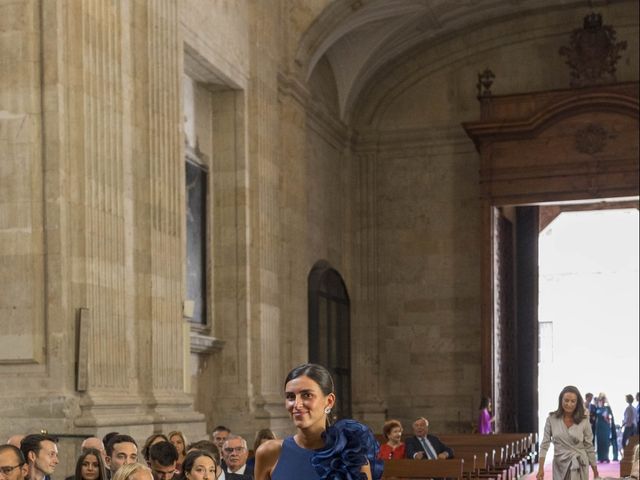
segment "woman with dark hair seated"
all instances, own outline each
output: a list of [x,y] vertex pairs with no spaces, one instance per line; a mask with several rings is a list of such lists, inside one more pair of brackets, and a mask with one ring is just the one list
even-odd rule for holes
[[246,463],[248,471],[253,472],[255,468],[255,453],[262,444],[269,440],[273,440],[277,438],[273,431],[269,429],[262,429],[257,432],[254,442],[253,447],[254,456],[248,459]]
[[107,480],[106,469],[100,452],[97,449],[89,448],[84,450],[76,462],[75,475],[75,480]]
[[169,440],[167,436],[161,433],[156,433],[149,436],[145,441],[144,445],[142,449],[142,454],[148,465],[149,462],[149,448],[153,445],[164,441],[169,442]]
[[202,450],[193,450],[188,452],[182,465],[183,468],[181,473],[177,478],[180,480],[214,480],[219,477],[222,471],[218,463],[211,452]]

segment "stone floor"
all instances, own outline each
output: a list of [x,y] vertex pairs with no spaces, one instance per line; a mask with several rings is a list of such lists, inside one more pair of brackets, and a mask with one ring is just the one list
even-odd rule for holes
[[[618,461],[613,461],[608,464],[598,464],[598,471],[600,475],[600,478],[620,478],[620,465]],[[545,465],[545,480],[552,480],[553,477],[552,472],[552,466],[551,461]],[[537,464],[534,471],[534,472],[530,474],[525,475],[521,480],[535,480],[536,476],[537,468]],[[592,479],[593,475],[590,468],[589,473],[590,473],[589,478]]]

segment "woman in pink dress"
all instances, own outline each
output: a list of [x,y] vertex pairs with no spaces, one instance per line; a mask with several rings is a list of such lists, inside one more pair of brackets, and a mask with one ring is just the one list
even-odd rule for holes
[[496,420],[492,414],[491,406],[491,399],[488,397],[482,397],[479,409],[480,410],[478,422],[478,432],[484,435],[491,434],[493,429],[492,428],[492,423]]
[[378,459],[382,460],[397,459],[401,459],[405,457],[405,444],[401,442],[403,429],[401,423],[397,420],[389,420],[384,424],[383,433],[387,442],[381,445],[380,450],[378,455]]

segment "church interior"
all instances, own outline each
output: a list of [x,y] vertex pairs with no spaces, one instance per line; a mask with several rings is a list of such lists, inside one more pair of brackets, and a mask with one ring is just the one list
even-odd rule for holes
[[0,379],[0,437],[45,430],[60,437],[61,462],[71,465],[75,457],[61,447],[113,431],[127,432],[140,441],[157,431],[181,430],[192,440],[204,438],[220,423],[249,438],[262,427],[286,436],[293,428],[283,404],[283,381],[290,368],[311,361],[328,367],[336,381],[336,416],[361,420],[379,434],[386,419],[398,418],[408,429],[415,417],[427,417],[434,432],[472,433],[482,395],[494,399],[497,432],[539,432],[538,412],[555,406],[538,405],[538,235],[558,214],[575,210],[639,209],[639,3],[631,0],[0,0]]

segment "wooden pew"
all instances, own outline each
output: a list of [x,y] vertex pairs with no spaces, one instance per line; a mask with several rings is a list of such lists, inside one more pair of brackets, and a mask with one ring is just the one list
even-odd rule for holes
[[457,446],[454,451],[454,458],[464,458],[469,455],[474,455],[482,460],[478,470],[477,478],[494,478],[500,480],[511,480],[514,476],[514,471],[507,466],[503,466],[501,462],[496,459],[501,459],[503,455],[503,449],[497,449],[485,446]]
[[620,477],[623,478],[629,476],[631,472],[632,463],[633,459],[633,451],[635,447],[639,442],[639,435],[633,435],[629,440],[623,451],[623,457],[620,463]]
[[454,434],[448,434],[439,436],[441,440],[456,451],[461,446],[492,446],[498,449],[504,449],[499,455],[496,464],[504,467],[512,467],[515,471],[515,476],[521,476],[525,474],[527,470],[532,471],[536,458],[536,449],[534,441],[534,434],[528,433],[508,433],[504,434],[484,435]]
[[477,455],[472,453],[470,454],[460,455],[456,456],[457,459],[461,459],[463,462],[463,474],[466,479],[477,478],[478,469],[477,460]]
[[[530,433],[502,433],[490,435],[466,434],[438,434],[439,439],[454,450],[454,458],[460,458],[468,460],[464,473],[466,478],[471,478],[472,471],[477,472],[475,478],[495,478],[499,480],[514,480],[528,472],[533,472],[534,466],[537,459],[536,443],[537,435]],[[473,468],[469,463],[476,463],[471,460],[475,454],[477,458],[482,458],[482,467]],[[384,438],[380,435],[376,436],[380,443],[384,443]],[[403,440],[412,435],[404,434]]]
[[463,467],[464,461],[461,459],[447,459],[425,460],[401,459],[403,460],[388,460],[384,462],[384,467],[383,480],[420,480],[436,478],[448,478],[460,480],[464,479]]

